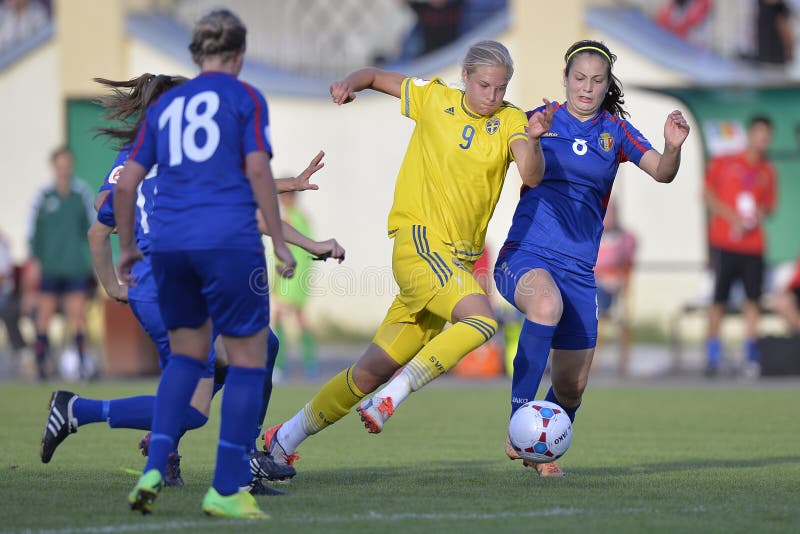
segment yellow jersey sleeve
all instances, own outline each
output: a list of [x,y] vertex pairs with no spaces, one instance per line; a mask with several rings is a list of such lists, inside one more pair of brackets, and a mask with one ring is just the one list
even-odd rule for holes
[[526,115],[522,110],[511,104],[504,103],[503,107],[506,109],[508,117],[505,122],[506,128],[506,133],[510,159],[514,160],[513,152],[510,147],[512,142],[518,139],[528,140],[528,121]]
[[447,87],[444,81],[439,78],[435,78],[431,80],[413,77],[408,77],[401,83],[400,108],[403,115],[416,121],[420,118],[422,110],[431,93],[438,88]]

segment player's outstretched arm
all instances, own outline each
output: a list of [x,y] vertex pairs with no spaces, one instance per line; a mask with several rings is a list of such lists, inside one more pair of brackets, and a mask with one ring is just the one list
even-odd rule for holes
[[669,114],[666,120],[664,130],[665,147],[663,155],[655,150],[650,150],[643,155],[640,161],[639,167],[650,175],[657,181],[663,183],[669,183],[673,181],[678,171],[680,164],[681,148],[689,133],[690,127],[684,116],[678,109]]
[[[345,258],[345,250],[334,238],[322,241],[315,241],[300,232],[286,221],[281,221],[283,234],[287,243],[295,245],[307,251],[316,257],[322,259],[332,258],[338,260],[340,264]],[[259,230],[265,235],[270,235],[263,218],[259,212],[256,213]]]
[[127,302],[127,286],[120,284],[114,268],[110,240],[110,235],[115,229],[95,220],[87,233],[92,258],[94,266],[98,279],[108,295],[115,300],[119,302]]
[[545,162],[540,141],[541,136],[550,130],[556,105],[543,98],[545,105],[543,110],[537,111],[531,115],[528,124],[528,139],[515,139],[510,146],[521,177],[524,184],[530,187],[536,187],[542,180],[545,168]]
[[311,177],[324,166],[323,158],[325,154],[322,150],[311,160],[310,163],[300,174],[293,178],[275,179],[277,193],[282,193],[295,191],[318,190],[318,185],[310,183]]
[[403,80],[407,77],[403,74],[379,69],[373,67],[369,67],[352,72],[342,80],[334,82],[330,87],[330,92],[333,102],[340,105],[352,102],[356,97],[356,93],[365,89],[372,89],[399,98]]
[[245,164],[245,173],[250,183],[259,211],[263,217],[264,225],[272,239],[275,255],[279,262],[277,270],[280,275],[289,278],[293,277],[296,262],[284,239],[276,196],[276,189],[268,157],[264,151],[256,151],[247,154]]

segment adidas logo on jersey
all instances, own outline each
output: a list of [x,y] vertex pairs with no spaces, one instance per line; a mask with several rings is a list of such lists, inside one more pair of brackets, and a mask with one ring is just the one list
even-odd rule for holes
[[450,115],[454,115],[454,107],[449,107],[444,110],[444,112],[450,114]]

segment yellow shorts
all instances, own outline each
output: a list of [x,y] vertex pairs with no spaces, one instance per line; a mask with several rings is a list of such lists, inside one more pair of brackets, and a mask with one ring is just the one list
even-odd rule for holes
[[400,228],[395,232],[392,263],[394,276],[400,291],[390,308],[373,341],[401,365],[407,363],[428,341],[442,330],[446,322],[450,320],[453,310],[460,300],[471,294],[486,295],[472,274],[473,262],[465,262],[455,257],[451,248],[444,244],[442,240],[433,235],[429,237],[426,226],[416,225]]

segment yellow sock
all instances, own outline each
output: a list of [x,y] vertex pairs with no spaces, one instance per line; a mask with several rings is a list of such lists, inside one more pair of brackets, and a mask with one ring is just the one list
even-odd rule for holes
[[490,339],[497,330],[497,322],[491,318],[479,316],[470,316],[455,324],[432,339],[404,368],[377,396],[382,397],[391,397],[395,409],[412,392],[418,390],[431,381],[453,368],[464,356]]
[[349,367],[334,377],[325,384],[311,401],[303,408],[303,431],[308,435],[314,434],[331,425],[346,415],[365,395],[355,384],[352,377],[354,365]]

